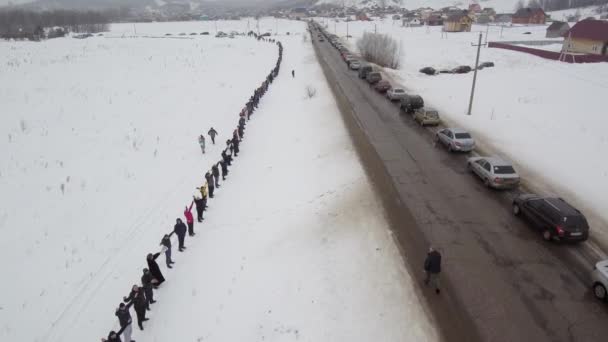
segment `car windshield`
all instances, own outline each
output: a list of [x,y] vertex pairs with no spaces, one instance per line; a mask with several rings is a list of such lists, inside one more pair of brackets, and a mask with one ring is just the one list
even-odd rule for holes
[[434,118],[438,117],[438,112],[436,111],[427,111],[426,113],[428,117]]
[[515,174],[515,171],[512,166],[504,165],[500,165],[502,166],[494,166],[494,173],[497,174]]
[[455,136],[456,139],[470,139],[471,137],[469,133],[456,133]]
[[394,93],[404,93],[404,90],[402,89],[394,89]]

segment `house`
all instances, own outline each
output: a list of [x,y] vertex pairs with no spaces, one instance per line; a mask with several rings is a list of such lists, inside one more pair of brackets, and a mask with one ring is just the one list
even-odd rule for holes
[[495,17],[495,22],[500,23],[511,23],[512,21],[512,15],[507,13],[500,13],[502,14],[497,14]]
[[545,24],[547,17],[546,13],[540,8],[520,8],[512,17],[512,24]]
[[591,19],[585,19],[575,24],[567,33],[567,37],[564,41],[563,51],[569,52],[599,55],[608,55],[608,21]]
[[481,6],[477,3],[473,3],[471,4],[470,4],[468,9],[469,13],[478,13],[482,11],[482,10]]
[[494,21],[494,17],[484,13],[481,13],[477,15],[475,19],[475,22],[479,24],[487,24]]
[[366,13],[364,12],[358,12],[356,15],[356,20],[363,21],[370,21],[370,19]]
[[291,12],[289,16],[291,18],[296,19],[300,19],[308,16],[308,12],[306,8],[298,7],[300,8],[294,8]]
[[425,24],[429,26],[442,26],[444,20],[442,16],[437,14],[433,14],[431,15],[424,20]]
[[444,22],[443,27],[443,31],[448,32],[470,32],[472,25],[472,20],[470,16],[466,14],[462,13],[462,14],[453,15],[447,18]]
[[565,22],[557,21],[555,21],[547,28],[546,33],[546,38],[555,38],[564,37],[570,28],[569,24]]
[[402,22],[402,26],[407,27],[418,27],[423,25],[423,22],[418,18],[412,18],[410,19],[404,18]]

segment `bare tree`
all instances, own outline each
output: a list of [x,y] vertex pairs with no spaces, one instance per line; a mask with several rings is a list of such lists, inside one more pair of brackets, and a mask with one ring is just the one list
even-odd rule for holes
[[399,45],[395,39],[388,35],[365,32],[363,36],[357,41],[357,46],[363,58],[367,61],[377,64],[381,66],[395,69],[399,68],[401,52]]

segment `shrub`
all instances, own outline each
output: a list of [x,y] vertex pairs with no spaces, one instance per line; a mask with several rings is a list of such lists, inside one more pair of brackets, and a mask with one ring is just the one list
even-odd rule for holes
[[388,35],[384,34],[370,33],[366,32],[357,42],[357,46],[363,58],[368,61],[384,67],[395,69],[399,68],[400,58],[401,53],[399,44],[396,40]]

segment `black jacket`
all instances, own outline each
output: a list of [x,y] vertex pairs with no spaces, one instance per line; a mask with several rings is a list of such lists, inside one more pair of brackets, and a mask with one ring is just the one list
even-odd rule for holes
[[149,272],[142,274],[141,281],[144,289],[148,290],[152,289],[153,286],[152,281],[153,278],[151,273]]
[[219,174],[219,169],[217,165],[218,164],[214,164],[212,168],[212,172],[215,177],[219,177],[220,173]]
[[201,199],[197,198],[194,199],[197,211],[202,211],[204,209],[205,203],[204,199],[200,198]]
[[433,251],[429,253],[428,253],[424,266],[425,271],[427,271],[431,273],[440,273],[441,271],[441,254],[437,251]]
[[209,136],[214,137],[218,134],[216,130],[212,128],[212,129],[209,130],[208,133]]
[[156,261],[156,259],[161,254],[159,253],[154,253],[151,259],[147,259],[148,267],[148,268],[152,275],[159,283],[159,284],[165,281],[165,280]]
[[127,302],[132,302],[134,306],[135,309],[138,310],[145,309],[147,306],[147,302],[144,291],[143,287],[139,287],[137,291],[132,290],[129,295],[128,297],[125,297],[124,302],[129,303]]
[[168,248],[171,248],[171,241],[170,236],[174,233],[172,232],[171,234],[166,237],[163,237],[162,241],[161,239],[161,245],[162,245]]
[[223,174],[226,174],[227,170],[227,163],[225,161],[221,161],[220,164]]
[[129,308],[132,304],[133,303],[129,303],[125,308],[121,310],[120,308],[116,310],[115,315],[118,317],[119,323],[121,327],[125,327],[130,324],[131,324],[132,320],[130,315]]
[[187,231],[187,226],[182,222],[178,222],[174,227],[174,232],[178,235],[185,235]]
[[205,175],[205,180],[206,178],[209,188],[214,187],[214,181],[212,176],[208,171]]

